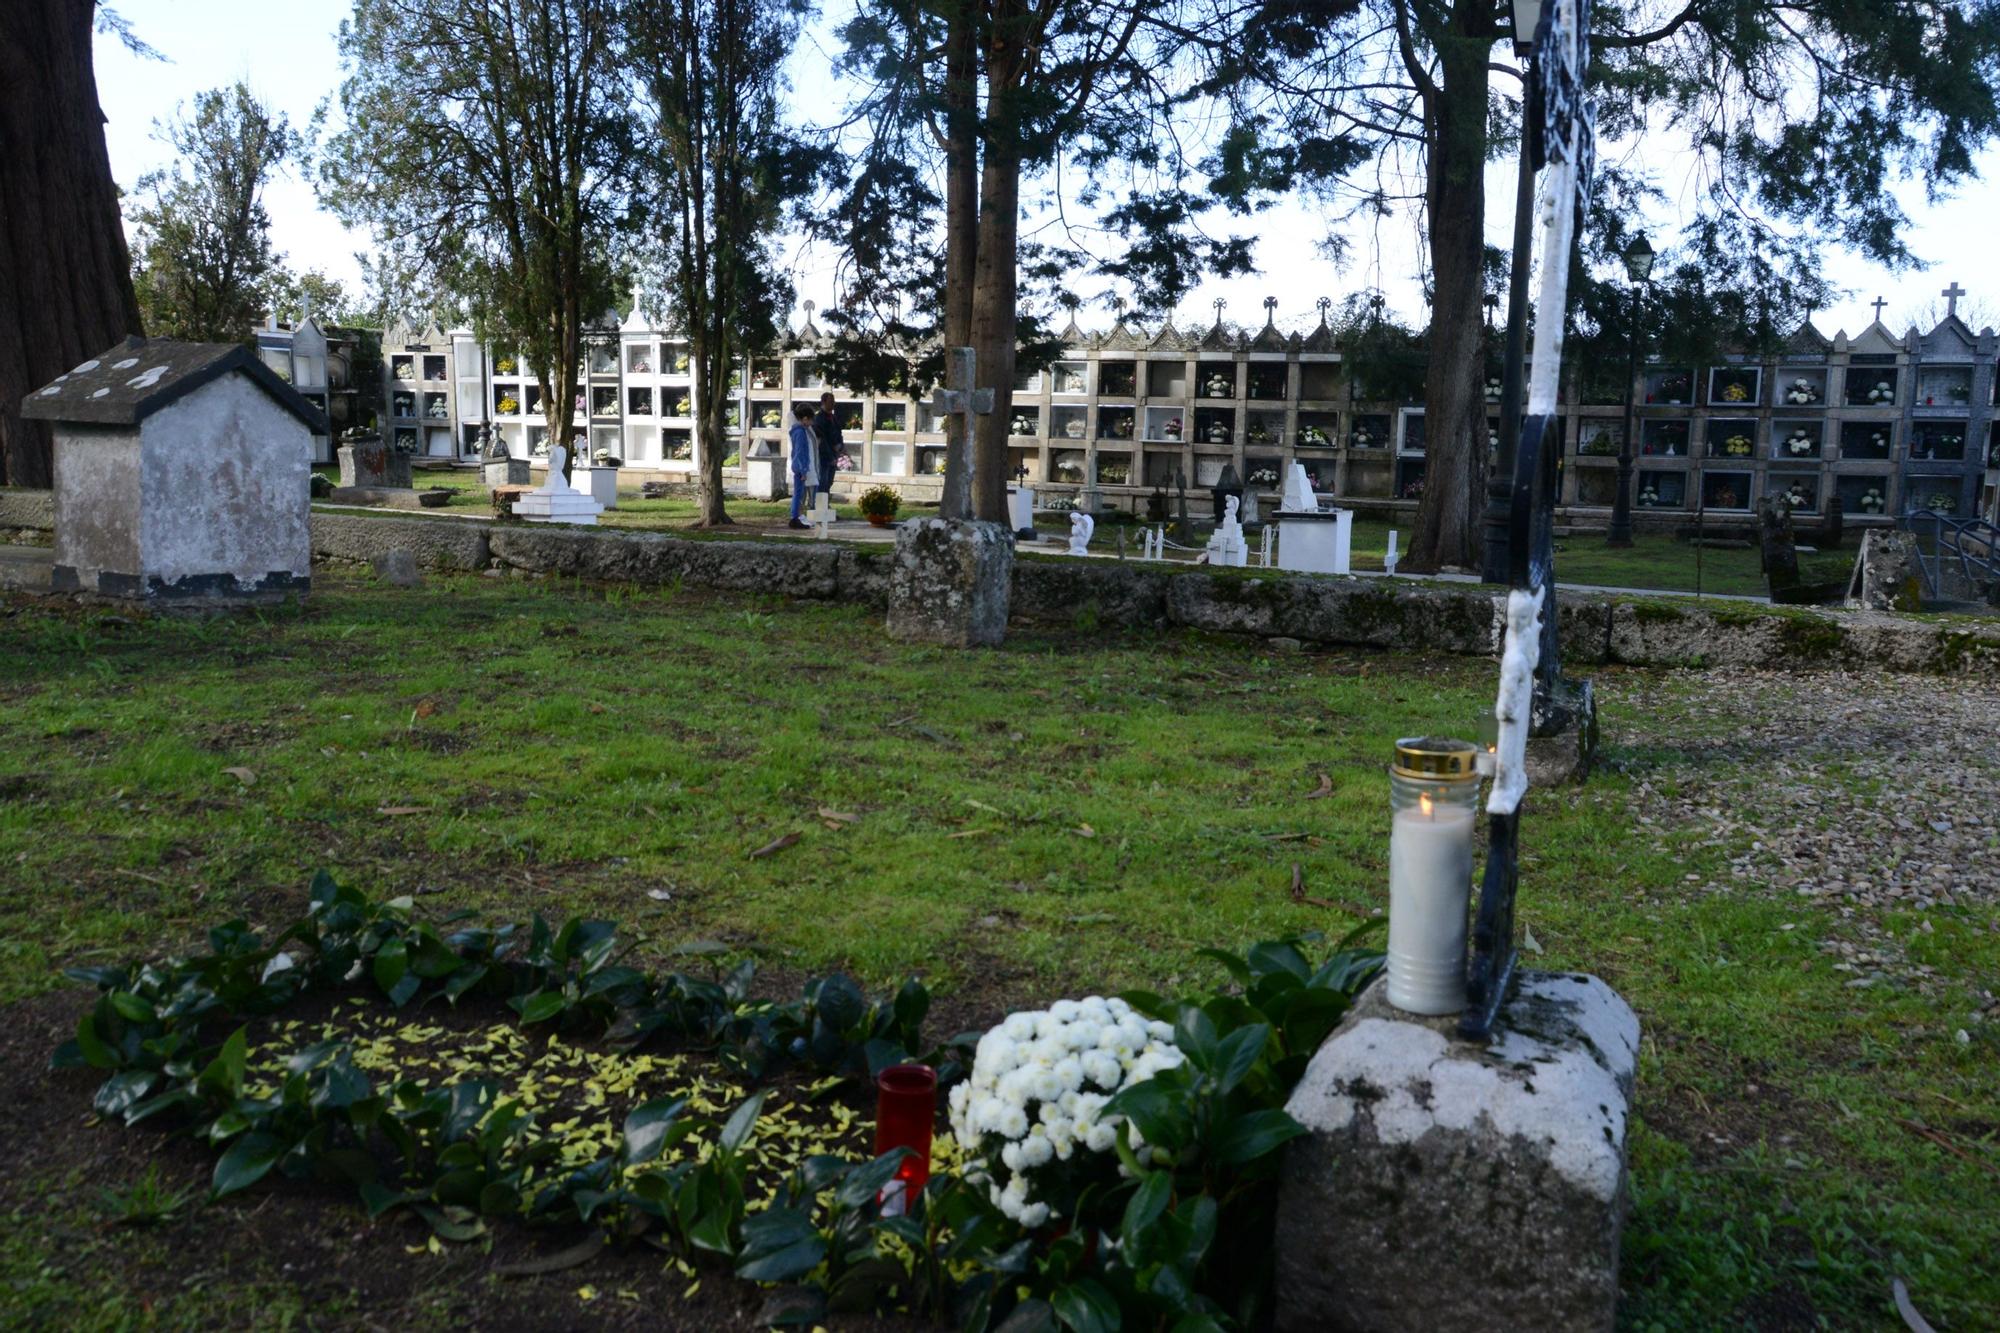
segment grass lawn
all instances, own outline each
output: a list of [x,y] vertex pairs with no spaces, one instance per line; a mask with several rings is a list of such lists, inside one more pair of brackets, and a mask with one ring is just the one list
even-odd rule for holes
[[[379,1279],[334,1308],[315,1307],[257,1238],[281,1227],[337,1252],[378,1232],[343,1195],[299,1205],[267,1186],[140,1231],[107,1229],[102,1193],[147,1188],[149,1132],[98,1127],[87,1116],[89,1079],[37,1070],[84,1000],[55,970],[176,948],[232,915],[277,925],[300,911],[313,869],[444,912],[613,916],[643,928],[656,963],[677,943],[720,939],[788,974],[843,964],[877,986],[921,972],[953,1013],[981,1023],[1064,994],[1214,982],[1197,952],[1316,928],[1335,933],[1386,905],[1386,759],[1397,734],[1471,731],[1495,684],[1490,662],[1344,654],[1270,655],[1252,641],[1046,630],[1013,634],[1004,650],[964,655],[885,642],[877,617],[853,607],[467,578],[405,593],[322,573],[308,608],[212,622],[142,619],[24,606],[0,620],[1,995],[7,1077],[53,1109],[0,1111],[0,1326],[92,1327],[326,1324],[460,1328],[514,1299],[476,1255],[373,1240]],[[1956,1043],[1970,996],[2000,973],[2000,924],[1973,907],[1932,912],[1913,942],[1932,978],[1856,989],[1819,949],[1847,929],[1840,907],[1730,879],[1750,836],[1719,814],[1756,800],[1766,767],[1730,753],[1708,678],[1614,671],[1599,676],[1609,767],[1584,788],[1535,796],[1521,911],[1546,967],[1594,970],[1626,994],[1644,1023],[1623,1318],[1634,1329],[1883,1327],[1896,1274],[1939,1327],[1976,1328],[2000,1306],[1995,1023]],[[598,1278],[580,1269],[538,1280],[556,1299]],[[204,1164],[160,1149],[163,1171],[191,1186]],[[1292,902],[1293,865],[1337,911]],[[674,1279],[650,1313],[673,1327]],[[825,805],[860,817],[836,828],[813,816]],[[573,1305],[559,1322],[592,1322],[605,1307]],[[786,851],[749,857],[787,832],[803,836]]]
[[[1755,549],[1700,549],[1665,534],[1641,533],[1629,549],[1611,549],[1598,536],[1572,536],[1557,541],[1557,576],[1562,584],[1722,594],[1763,597],[1768,592]],[[621,491],[618,507],[600,517],[604,526],[648,530],[688,530],[697,516],[693,499],[685,495],[645,500],[634,487]],[[419,471],[418,486],[444,486],[456,491],[445,511],[490,515],[491,507],[476,471]],[[1375,517],[1357,517],[1353,530],[1352,563],[1358,570],[1382,570],[1391,522]],[[744,527],[741,536],[758,536],[784,527],[789,514],[789,502],[763,502],[737,498],[728,502],[729,513]],[[1801,577],[1808,582],[1843,580],[1852,568],[1855,537],[1846,550],[1801,555]],[[1111,550],[1118,536],[1115,526],[1101,525],[1093,545]],[[1040,525],[1051,531],[1066,531],[1067,518],[1053,513],[1041,517]],[[859,511],[851,504],[836,504],[840,518],[859,521]],[[1190,496],[1190,514],[1199,516],[1207,503],[1206,495]],[[936,513],[933,505],[906,505],[902,515]],[[1397,541],[1406,552],[1410,536],[1407,519]],[[1128,544],[1136,555],[1138,544],[1136,529],[1128,533]]]

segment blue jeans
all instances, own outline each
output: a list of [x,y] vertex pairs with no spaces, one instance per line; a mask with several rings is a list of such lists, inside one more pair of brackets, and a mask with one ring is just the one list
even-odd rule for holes
[[794,470],[791,474],[791,519],[797,522],[801,517],[804,499],[810,488],[809,473]]

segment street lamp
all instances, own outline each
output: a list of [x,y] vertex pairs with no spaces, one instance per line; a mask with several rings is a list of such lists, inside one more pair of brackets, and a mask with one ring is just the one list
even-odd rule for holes
[[1482,558],[1482,578],[1487,582],[1504,584],[1510,580],[1510,528],[1515,456],[1523,407],[1527,291],[1536,173],[1531,146],[1533,132],[1525,117],[1534,99],[1528,95],[1536,79],[1532,50],[1543,0],[1509,0],[1514,47],[1523,69],[1523,120],[1518,169],[1502,390],[1500,433],[1493,452],[1488,480]]
[[1634,387],[1639,369],[1640,326],[1644,286],[1648,280],[1656,254],[1642,233],[1625,250],[1622,259],[1632,285],[1628,375],[1625,393],[1623,436],[1618,459],[1617,486],[1612,515],[1606,539],[1607,546],[1622,548],[1632,546],[1630,502],[1634,422]]
[[1517,54],[1526,56],[1532,47],[1542,5],[1540,0],[1513,0],[1510,5],[1514,43]]

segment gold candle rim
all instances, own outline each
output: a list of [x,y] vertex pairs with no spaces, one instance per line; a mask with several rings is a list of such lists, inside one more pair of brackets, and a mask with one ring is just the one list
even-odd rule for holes
[[1390,770],[1396,775],[1421,780],[1477,780],[1478,747],[1468,741],[1436,737],[1400,738],[1395,745],[1395,758]]

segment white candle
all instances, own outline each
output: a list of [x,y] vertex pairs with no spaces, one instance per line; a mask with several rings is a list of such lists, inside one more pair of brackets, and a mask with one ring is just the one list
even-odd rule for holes
[[1464,971],[1472,857],[1473,814],[1465,807],[1437,804],[1422,795],[1417,805],[1393,814],[1390,856],[1390,914],[1387,952],[1388,998],[1392,1005],[1407,1012],[1428,1015],[1454,1014],[1465,1008]]

